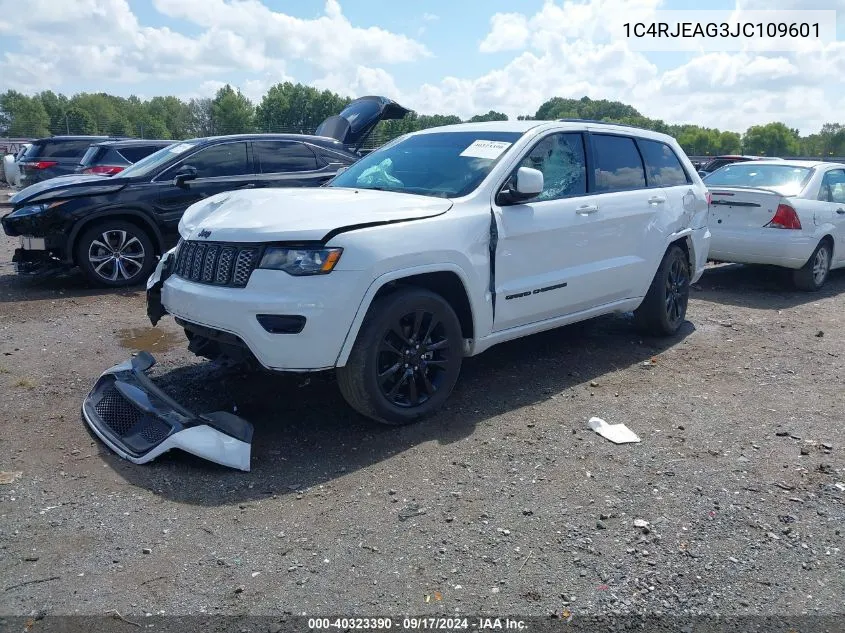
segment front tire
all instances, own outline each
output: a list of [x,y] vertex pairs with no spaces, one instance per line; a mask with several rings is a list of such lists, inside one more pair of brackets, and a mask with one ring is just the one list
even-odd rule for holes
[[154,247],[148,233],[133,223],[121,220],[103,220],[97,222],[82,233],[76,247],[76,261],[90,281],[100,286],[113,287],[123,287],[141,283],[149,277],[156,262]]
[[463,354],[463,337],[460,323],[453,309],[441,296],[425,289],[406,287],[375,300],[367,313],[346,365],[336,369],[340,391],[350,406],[360,413],[382,423],[393,425],[410,424],[433,414],[443,405],[453,389],[459,375]]
[[634,312],[638,325],[648,333],[660,336],[673,336],[684,322],[689,298],[690,280],[690,265],[685,251],[679,245],[671,245],[665,254],[642,303]]
[[823,239],[803,267],[797,270],[793,271],[793,284],[800,290],[811,292],[819,291],[825,283],[829,275],[832,256],[832,243],[827,239]]

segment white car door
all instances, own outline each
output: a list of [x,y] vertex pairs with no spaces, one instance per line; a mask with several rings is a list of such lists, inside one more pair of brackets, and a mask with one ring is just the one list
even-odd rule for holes
[[598,255],[591,281],[602,289],[597,298],[603,303],[642,296],[650,284],[663,252],[668,223],[666,219],[673,212],[666,191],[659,187],[647,188],[643,160],[634,139],[628,136],[604,133],[591,133],[589,137],[593,152],[594,179],[591,183],[598,195],[600,209],[592,238]]
[[599,210],[594,196],[587,195],[587,167],[584,135],[578,132],[555,132],[540,139],[517,166],[539,169],[544,175],[544,190],[539,196],[525,203],[494,207],[498,230],[495,263],[496,308],[493,330],[498,331],[567,314],[592,304],[598,289],[592,286],[589,278],[597,256],[593,240]]
[[832,265],[836,266],[845,263],[845,169],[831,169],[824,174],[820,188],[818,198],[825,208],[825,220],[831,222],[835,227],[834,241],[835,239],[834,258]]

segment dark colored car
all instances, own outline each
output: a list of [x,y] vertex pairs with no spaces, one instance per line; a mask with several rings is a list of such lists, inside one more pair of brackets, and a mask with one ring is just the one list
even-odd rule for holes
[[327,136],[284,134],[260,134],[213,137],[183,141],[157,151],[112,177],[74,174],[25,188],[0,205],[14,208],[1,219],[6,235],[21,237],[21,245],[12,258],[19,273],[37,273],[58,267],[78,265],[94,283],[115,287],[136,284],[148,278],[158,256],[177,241],[179,220],[188,206],[211,195],[240,188],[321,186],[360,157],[357,151],[380,119],[401,118],[409,111],[384,97],[363,97],[353,102],[337,116],[328,118],[317,131]]
[[92,144],[86,152],[75,169],[76,173],[107,176],[114,175],[149,155],[178,141],[170,140],[129,139],[131,140],[111,140]]
[[704,163],[698,170],[700,176],[704,177],[708,174],[728,164],[739,162],[745,162],[759,160],[779,160],[779,158],[758,156],[732,155],[717,156]]
[[101,136],[56,136],[34,140],[18,164],[21,175],[21,186],[25,187],[51,178],[74,173],[81,160],[93,143],[113,139],[115,137]]

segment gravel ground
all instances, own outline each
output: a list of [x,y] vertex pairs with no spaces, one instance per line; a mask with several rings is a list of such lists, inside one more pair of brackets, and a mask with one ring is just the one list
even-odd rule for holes
[[[0,242],[0,389],[3,398],[0,470],[21,475],[0,485],[0,609],[2,614],[228,614],[522,614],[632,612],[679,614],[845,614],[845,538],[845,425],[844,273],[835,274],[825,291],[811,295],[786,290],[778,272],[723,265],[708,271],[692,295],[686,327],[672,340],[642,338],[625,317],[609,317],[499,346],[467,362],[448,408],[426,424],[388,429],[354,415],[344,404],[331,377],[244,376],[192,358],[171,318],[150,329],[141,291],[117,292],[92,289],[77,275],[42,280],[15,276],[10,262],[14,241],[3,236]],[[152,372],[161,386],[196,411],[233,410],[255,423],[252,473],[235,472],[176,452],[144,467],[122,461],[93,439],[79,417],[80,402],[100,372],[140,348],[151,350],[160,362]],[[641,444],[613,445],[586,428],[593,415],[626,424],[643,438]]]

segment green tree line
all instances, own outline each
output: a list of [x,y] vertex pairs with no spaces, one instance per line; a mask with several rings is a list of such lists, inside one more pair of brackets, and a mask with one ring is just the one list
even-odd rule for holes
[[[106,135],[166,139],[175,139],[250,132],[279,132],[312,133],[323,119],[340,111],[352,99],[326,90],[321,91],[309,86],[285,82],[271,87],[258,104],[254,104],[238,90],[228,85],[219,89],[214,97],[183,100],[173,96],[158,96],[144,101],[133,95],[127,98],[101,93],[84,93],[68,96],[48,91],[29,96],[12,90],[0,94],[0,137],[39,137],[62,134]],[[518,116],[519,120],[570,118],[590,119],[634,125],[673,135],[689,155],[712,155],[734,153],[780,156],[845,156],[845,127],[837,123],[826,123],[818,133],[806,136],[778,121],[752,126],[743,134],[690,124],[674,125],[646,117],[632,106],[616,101],[554,97],[543,103],[533,115]],[[381,122],[371,140],[371,145],[378,145],[401,134],[430,127],[461,122],[461,117],[446,114],[422,115],[412,112],[401,120]],[[505,114],[492,110],[472,117],[468,121],[508,120]]]

